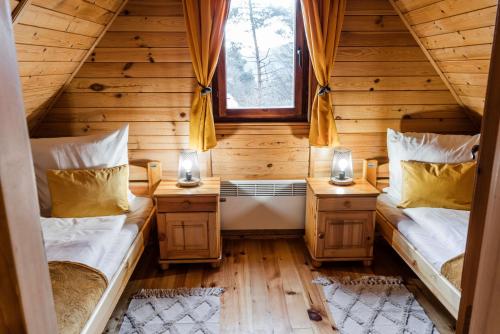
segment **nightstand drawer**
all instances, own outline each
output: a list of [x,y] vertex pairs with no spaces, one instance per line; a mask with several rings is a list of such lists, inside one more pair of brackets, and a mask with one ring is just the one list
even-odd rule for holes
[[158,212],[215,212],[217,209],[217,196],[192,196],[190,197],[158,197],[157,202]]
[[364,210],[368,210],[368,211],[376,209],[376,197],[340,197],[336,198],[320,198],[318,202],[318,211],[328,211],[351,210],[361,211]]

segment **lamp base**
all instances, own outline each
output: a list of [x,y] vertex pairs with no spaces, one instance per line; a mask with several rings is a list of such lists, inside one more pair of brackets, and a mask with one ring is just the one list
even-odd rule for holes
[[334,177],[330,179],[330,183],[334,185],[342,186],[346,186],[351,185],[354,183],[352,178],[347,178],[341,179],[343,180]]
[[191,180],[181,179],[178,180],[178,186],[183,187],[195,187],[199,185],[201,180],[197,178],[192,178]]

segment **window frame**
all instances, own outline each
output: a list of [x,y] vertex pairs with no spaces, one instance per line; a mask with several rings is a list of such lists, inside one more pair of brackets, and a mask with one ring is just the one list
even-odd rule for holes
[[296,0],[295,30],[294,69],[295,82],[294,89],[294,107],[286,108],[241,108],[235,109],[227,108],[226,66],[225,40],[223,41],[216,70],[212,84],[214,91],[213,97],[214,115],[215,121],[220,123],[227,122],[274,122],[279,121],[294,122],[303,122],[308,120],[308,100],[309,78],[309,55],[301,10],[300,0]]

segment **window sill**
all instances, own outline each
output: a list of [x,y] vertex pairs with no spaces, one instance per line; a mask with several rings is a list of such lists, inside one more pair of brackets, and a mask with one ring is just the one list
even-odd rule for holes
[[239,134],[246,135],[262,134],[277,135],[285,135],[308,136],[309,132],[309,123],[305,122],[233,122],[229,123],[216,123],[215,127],[217,135],[235,135]]

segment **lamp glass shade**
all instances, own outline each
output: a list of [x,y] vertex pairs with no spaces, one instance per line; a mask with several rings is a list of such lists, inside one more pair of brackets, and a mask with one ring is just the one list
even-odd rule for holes
[[331,174],[331,183],[338,185],[348,185],[353,183],[353,173],[352,156],[352,152],[350,149],[341,147],[334,148],[332,165]]
[[178,182],[180,186],[186,187],[190,187],[197,186],[200,182],[200,172],[197,154],[196,150],[185,150],[180,153],[179,159],[178,176]]

